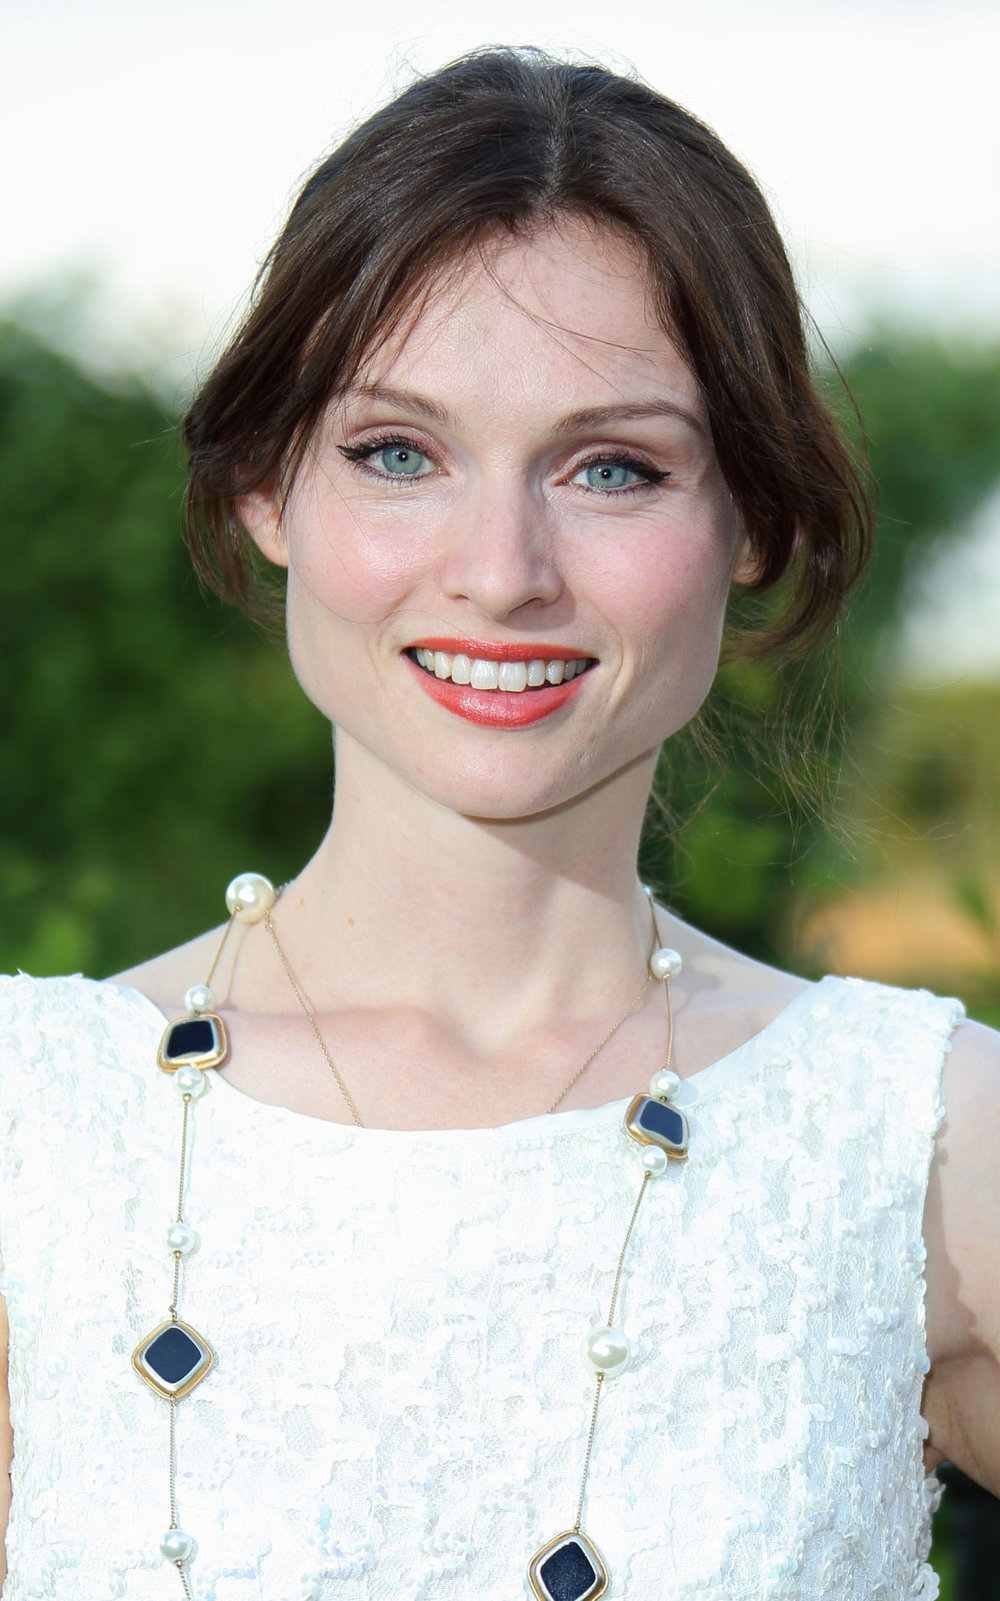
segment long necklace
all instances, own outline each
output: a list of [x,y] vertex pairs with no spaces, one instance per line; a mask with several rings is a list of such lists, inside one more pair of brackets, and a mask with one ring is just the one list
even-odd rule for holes
[[[356,1126],[363,1126],[354,1102],[331,1055],[281,945],[271,915],[278,894],[263,875],[243,874],[233,880],[225,894],[229,917],[204,983],[190,987],[185,996],[186,1016],[168,1024],[158,1048],[158,1066],[172,1077],[182,1108],[176,1215],[166,1231],[166,1245],[174,1263],[168,1317],[138,1344],[131,1358],[136,1372],[169,1405],[168,1466],[170,1524],[159,1543],[162,1556],[176,1568],[187,1601],[192,1601],[188,1570],[197,1542],[178,1522],[176,1424],[176,1405],[206,1378],[216,1359],[208,1341],[178,1315],[183,1260],[198,1246],[198,1237],[184,1217],[192,1106],[208,1087],[207,1070],[222,1065],[230,1049],[224,1021],[214,1010],[215,1003],[210,986],[234,922],[264,923],[281,965]],[[642,1176],[617,1263],[606,1323],[591,1328],[581,1343],[580,1355],[595,1384],[575,1520],[571,1526],[545,1543],[532,1557],[526,1575],[538,1601],[595,1601],[607,1588],[610,1574],[598,1550],[581,1528],[602,1388],[628,1368],[632,1349],[615,1322],[626,1255],[649,1182],[688,1154],[687,1120],[671,1102],[682,1082],[671,1068],[673,1029],[670,983],[682,970],[681,956],[672,948],[660,946],[653,897],[647,888],[654,940],[642,989],[548,1108],[555,1110],[610,1039],[639,1006],[651,982],[661,981],[665,991],[667,1031],[664,1066],[650,1080],[649,1092],[630,1099],[623,1130],[640,1149]]]

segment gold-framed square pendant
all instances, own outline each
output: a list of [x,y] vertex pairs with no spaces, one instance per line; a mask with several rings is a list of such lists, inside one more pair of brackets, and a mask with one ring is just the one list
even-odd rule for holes
[[223,1020],[215,1014],[205,1013],[186,1017],[169,1023],[165,1030],[158,1048],[158,1065],[163,1071],[173,1073],[181,1066],[190,1065],[202,1069],[218,1067],[225,1059],[229,1049],[227,1033]]
[[662,1100],[646,1095],[637,1095],[630,1103],[625,1116],[624,1126],[627,1133],[640,1144],[657,1146],[666,1152],[667,1156],[677,1161],[686,1159],[688,1153],[689,1131],[686,1119],[675,1107]]
[[166,1320],[139,1343],[132,1355],[132,1364],[136,1371],[153,1390],[164,1399],[177,1400],[191,1393],[209,1373],[214,1361],[214,1353],[206,1341],[189,1325],[180,1320]]
[[537,1601],[594,1601],[606,1591],[609,1581],[609,1573],[597,1549],[587,1537],[578,1531],[570,1530],[557,1536],[540,1549],[531,1562],[528,1571],[529,1582]]

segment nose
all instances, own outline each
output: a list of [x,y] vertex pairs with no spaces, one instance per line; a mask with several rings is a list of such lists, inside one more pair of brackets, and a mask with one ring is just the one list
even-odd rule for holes
[[563,593],[563,579],[558,567],[551,529],[545,508],[526,486],[484,479],[476,491],[454,507],[445,532],[441,574],[442,589],[449,598],[467,600],[490,619],[503,620],[532,605],[551,605]]

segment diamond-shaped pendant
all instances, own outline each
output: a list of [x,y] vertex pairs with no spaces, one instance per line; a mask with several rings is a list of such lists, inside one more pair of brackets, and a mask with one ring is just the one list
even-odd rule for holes
[[191,1065],[201,1069],[217,1067],[227,1057],[228,1041],[224,1021],[214,1014],[206,1013],[180,1019],[169,1023],[162,1037],[158,1051],[158,1065],[166,1072],[174,1072],[183,1065]]
[[214,1353],[207,1343],[193,1328],[181,1321],[170,1320],[160,1325],[136,1347],[132,1357],[133,1366],[143,1379],[164,1399],[178,1399],[190,1393],[207,1375],[214,1361]]
[[578,1531],[568,1531],[557,1536],[540,1549],[529,1565],[528,1578],[535,1596],[541,1601],[592,1601],[603,1594],[609,1584],[609,1574],[599,1553],[587,1537]]
[[629,1135],[640,1144],[658,1146],[673,1160],[683,1160],[687,1157],[689,1134],[687,1122],[682,1113],[662,1100],[640,1094],[631,1101],[625,1117],[625,1128]]

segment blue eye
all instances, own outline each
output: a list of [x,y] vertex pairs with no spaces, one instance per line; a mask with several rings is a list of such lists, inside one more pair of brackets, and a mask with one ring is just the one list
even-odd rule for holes
[[571,481],[593,491],[611,494],[630,492],[645,485],[654,485],[663,481],[668,475],[638,460],[610,457],[597,457],[581,467]]
[[348,462],[358,466],[373,478],[402,480],[429,475],[434,469],[431,458],[405,437],[383,437],[358,446],[338,445],[337,449]]
[[621,463],[607,462],[592,464],[584,470],[584,476],[588,487],[596,489],[617,490],[629,487],[638,476],[633,469]]
[[401,444],[388,444],[379,449],[376,456],[376,461],[383,471],[394,476],[414,476],[420,473],[427,461],[426,456],[411,445]]

